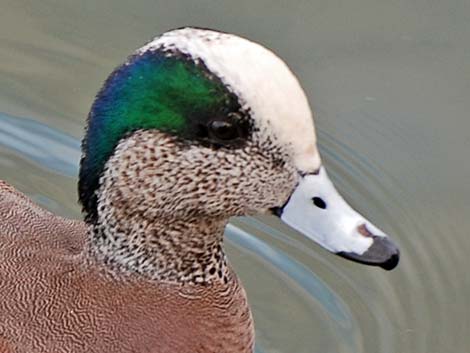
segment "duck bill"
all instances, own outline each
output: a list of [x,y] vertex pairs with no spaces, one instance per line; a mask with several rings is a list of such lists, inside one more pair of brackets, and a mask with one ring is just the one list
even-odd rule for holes
[[378,228],[349,206],[337,191],[327,175],[325,170],[322,166],[317,174],[310,174],[303,176],[290,198],[284,206],[274,211],[280,217],[282,221],[331,252],[353,261],[372,266],[379,266],[386,270],[394,269],[399,261],[399,251],[396,245]]

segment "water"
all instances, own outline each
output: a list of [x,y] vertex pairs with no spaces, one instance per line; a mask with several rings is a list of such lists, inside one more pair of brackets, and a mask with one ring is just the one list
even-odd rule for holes
[[257,331],[257,350],[261,353],[321,352],[414,353],[470,352],[470,279],[468,254],[470,250],[470,117],[470,2],[463,0],[435,1],[413,0],[392,2],[383,0],[269,2],[262,0],[229,2],[151,1],[51,1],[0,0],[0,176],[52,211],[68,217],[81,217],[76,194],[76,177],[79,143],[86,115],[94,95],[109,72],[133,50],[160,32],[187,24],[211,27],[237,33],[264,43],[281,55],[298,75],[314,107],[320,149],[330,175],[344,196],[352,205],[391,235],[401,246],[402,260],[396,271],[388,272],[351,263],[327,253],[273,218],[237,219],[228,230],[230,259],[245,284],[254,313]]

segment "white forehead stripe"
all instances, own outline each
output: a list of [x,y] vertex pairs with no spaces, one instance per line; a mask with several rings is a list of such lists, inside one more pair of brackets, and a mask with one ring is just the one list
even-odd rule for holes
[[296,78],[284,62],[272,52],[260,45],[237,36],[208,30],[191,28],[185,28],[168,32],[138,50],[142,52],[158,48],[175,49],[197,60],[202,60],[209,70],[219,77],[239,98],[243,108],[249,109],[258,128],[272,132],[280,143],[291,147],[297,168],[304,172],[311,172],[320,167],[320,159],[316,146],[316,139],[311,111],[305,94]]

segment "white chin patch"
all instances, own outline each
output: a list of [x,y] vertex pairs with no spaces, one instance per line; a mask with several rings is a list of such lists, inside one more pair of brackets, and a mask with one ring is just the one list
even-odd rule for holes
[[282,211],[280,218],[290,226],[328,250],[355,261],[371,265],[376,265],[388,269],[395,267],[398,262],[399,254],[398,250],[383,232],[350,207],[337,191],[328,176],[325,170],[322,166],[318,174],[309,174],[303,177]]

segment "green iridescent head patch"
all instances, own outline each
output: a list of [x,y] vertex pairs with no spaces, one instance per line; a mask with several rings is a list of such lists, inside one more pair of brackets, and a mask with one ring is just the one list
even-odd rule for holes
[[98,187],[100,176],[104,169],[105,164],[122,138],[139,129],[155,129],[173,134],[185,139],[191,140],[199,125],[212,118],[240,110],[240,105],[236,96],[227,89],[222,82],[201,63],[196,64],[193,60],[180,53],[169,54],[162,51],[155,50],[133,55],[126,63],[119,67],[111,74],[98,94],[90,111],[86,133],[82,146],[83,154],[80,167],[79,184],[79,198],[85,212],[87,221],[96,220],[96,198],[95,191]]

